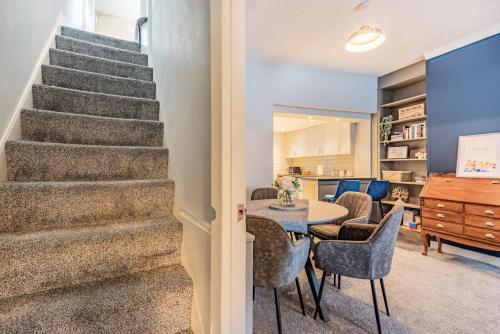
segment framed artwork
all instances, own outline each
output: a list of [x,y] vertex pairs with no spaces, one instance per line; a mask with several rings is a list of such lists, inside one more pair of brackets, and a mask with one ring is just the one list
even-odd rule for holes
[[409,150],[409,146],[405,145],[406,146],[389,146],[387,149],[387,159],[404,159],[408,158]]
[[500,132],[498,133],[494,133],[477,135],[463,136],[459,136],[456,176],[461,177],[490,178],[500,178]]

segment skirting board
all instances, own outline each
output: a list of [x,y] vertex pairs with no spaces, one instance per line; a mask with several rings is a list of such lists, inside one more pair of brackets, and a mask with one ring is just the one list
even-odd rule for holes
[[186,212],[180,211],[175,214],[176,218],[183,224],[183,235],[181,253],[181,262],[193,280],[194,288],[191,322],[192,329],[195,334],[201,334],[210,333],[210,287],[211,265],[210,257],[211,251],[211,227],[210,223],[196,219]]
[[29,80],[28,81],[18,102],[5,130],[0,139],[0,181],[4,181],[7,180],[7,166],[5,149],[5,145],[8,140],[17,140],[21,138],[21,134],[20,113],[23,108],[32,108],[32,88],[33,84],[42,82],[41,77],[41,68],[42,64],[49,64],[49,51],[51,47],[55,47],[55,37],[60,31],[60,22],[58,20],[48,37],[40,55],[36,62]]

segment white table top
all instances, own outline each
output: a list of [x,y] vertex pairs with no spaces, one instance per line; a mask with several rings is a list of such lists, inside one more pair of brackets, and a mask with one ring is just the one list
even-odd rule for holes
[[304,203],[308,203],[308,209],[301,211],[282,211],[269,208],[269,205],[277,202],[276,198],[269,200],[256,200],[247,202],[247,214],[261,216],[275,220],[282,224],[285,229],[290,232],[307,233],[307,225],[330,223],[336,220],[344,217],[348,214],[348,210],[346,208],[336,204],[321,201],[297,200]]

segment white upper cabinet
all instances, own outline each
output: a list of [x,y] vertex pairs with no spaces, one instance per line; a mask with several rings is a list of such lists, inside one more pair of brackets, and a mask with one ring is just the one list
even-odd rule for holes
[[332,122],[324,125],[325,131],[324,130],[325,136],[325,155],[334,155],[339,154],[340,150],[341,141],[340,130],[340,122]]
[[309,156],[320,156],[325,154],[325,131],[324,126],[316,126],[307,129],[309,138]]
[[286,133],[285,137],[286,143],[286,157],[290,158],[295,157],[322,156],[329,155],[352,154],[354,145],[352,139],[354,135],[355,125],[347,122],[333,122],[300,130]]

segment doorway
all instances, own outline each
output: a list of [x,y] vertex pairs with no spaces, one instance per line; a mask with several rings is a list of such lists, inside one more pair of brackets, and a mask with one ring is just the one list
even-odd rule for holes
[[136,40],[136,22],[141,17],[142,1],[140,0],[95,0],[95,32],[99,34],[113,37],[125,40],[134,41]]

